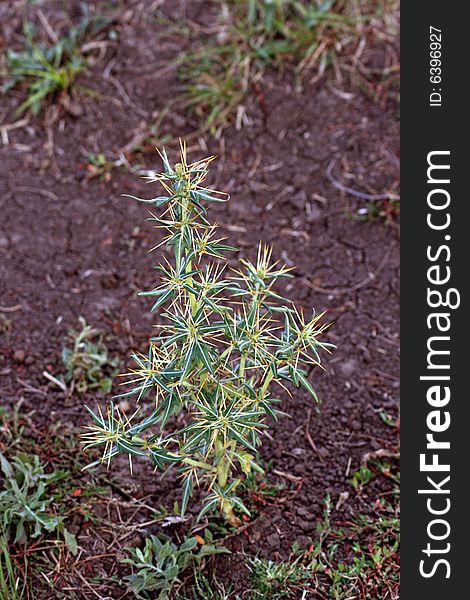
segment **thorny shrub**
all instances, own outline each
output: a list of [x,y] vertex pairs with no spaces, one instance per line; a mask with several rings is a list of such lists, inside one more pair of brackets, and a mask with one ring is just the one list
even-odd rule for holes
[[[323,314],[307,317],[273,288],[277,280],[289,276],[289,269],[271,260],[271,249],[259,245],[257,262],[241,259],[240,269],[229,275],[225,273],[224,254],[236,250],[215,236],[216,227],[206,219],[205,202],[225,202],[229,196],[203,186],[212,157],[187,164],[186,149],[182,144],[179,164],[171,166],[165,152],[161,153],[165,172],[150,180],[162,184],[165,194],[145,201],[164,210],[163,215],[150,218],[167,233],[163,241],[174,250],[174,263],[157,266],[162,278],[155,288],[141,294],[155,299],[151,311],[162,309],[158,335],[150,340],[148,354],[133,354],[135,365],[130,374],[131,389],[123,395],[136,395],[138,400],[150,395],[154,410],[139,420],[137,411],[130,419],[111,401],[105,413],[90,411],[94,421],[83,435],[86,447],[104,446],[102,461],[108,463],[116,455],[127,454],[132,466],[132,456],[148,456],[158,470],[176,465],[182,478],[182,510],[184,514],[195,484],[208,489],[199,518],[217,507],[229,523],[237,527],[240,522],[233,509],[250,514],[237,493],[242,480],[252,469],[262,471],[255,459],[269,417],[277,418],[279,398],[271,392],[272,384],[288,382],[304,387],[318,402],[317,394],[308,379],[309,368],[321,365],[319,350],[328,350],[332,345],[318,340],[326,327],[321,321]],[[184,426],[179,428],[170,417],[181,411],[185,412]]]

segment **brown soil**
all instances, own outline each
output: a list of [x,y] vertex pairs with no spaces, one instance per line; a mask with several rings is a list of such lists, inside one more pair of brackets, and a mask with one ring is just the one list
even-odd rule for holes
[[[211,153],[218,154],[212,184],[233,197],[227,206],[211,208],[211,214],[231,243],[240,248],[239,256],[254,257],[259,239],[274,245],[274,255],[297,267],[294,280],[287,286],[289,296],[305,309],[327,310],[334,323],[327,337],[339,347],[325,362],[326,372],[316,372],[314,383],[323,403],[319,409],[302,390],[284,398],[283,408],[290,416],[274,424],[261,450],[270,483],[284,484],[284,490],[267,504],[261,503],[255,519],[228,543],[234,553],[217,561],[221,581],[243,591],[247,576],[237,552],[286,558],[294,541],[308,546],[322,513],[325,496],[330,495],[334,507],[343,492],[350,492],[347,501],[331,514],[334,522],[374,510],[374,499],[392,488],[387,478],[379,476],[358,495],[347,482],[365,454],[383,448],[396,451],[397,431],[381,421],[380,410],[397,417],[399,387],[398,310],[399,290],[398,225],[394,222],[359,220],[357,211],[368,203],[334,188],[325,173],[331,160],[336,160],[335,177],[347,185],[370,194],[395,189],[398,176],[398,125],[395,108],[378,106],[355,89],[339,94],[331,75],[297,93],[289,70],[282,73],[268,72],[246,103],[249,124],[238,131],[232,124],[217,141],[207,134],[191,139],[190,156],[195,159]],[[158,68],[178,51],[178,40],[158,38],[159,28],[145,12],[148,3],[133,3],[133,9],[116,24],[120,39],[78,81],[100,92],[100,96],[75,95],[82,114],[77,117],[62,111],[51,126],[44,121],[44,114],[8,134],[9,142],[0,147],[0,313],[12,324],[0,337],[0,403],[12,406],[24,397],[23,410],[34,410],[35,426],[58,421],[72,434],[88,421],[82,403],[96,404],[96,394],[68,398],[41,375],[45,369],[60,374],[60,352],[64,335],[80,316],[110,335],[110,350],[126,360],[129,348],[143,349],[153,327],[146,300],[136,297],[136,290],[147,289],[155,282],[152,267],[164,251],[147,252],[161,236],[146,222],[147,208],[120,196],[124,193],[150,196],[151,192],[134,173],[114,168],[109,181],[87,178],[86,154],[99,152],[115,159],[144,123],[151,123],[159,112],[168,107],[159,135],[189,136],[197,123],[171,104],[180,89],[174,70]],[[120,485],[111,489],[110,496],[125,501],[125,492],[153,507],[170,506],[181,496],[175,476],[159,479],[146,464],[136,470],[131,484],[124,460],[111,467]],[[17,43],[21,30],[21,12],[10,2],[0,9],[0,41],[5,47]],[[83,571],[88,580],[95,575],[108,576],[116,572],[116,555],[96,560]],[[159,170],[157,153],[144,145],[142,154],[129,154],[129,163]],[[77,521],[78,542],[85,550],[82,559],[104,550]],[[9,123],[22,91],[16,90],[2,100],[2,124]],[[94,598],[94,594],[79,579],[74,583],[76,598]],[[189,17],[202,21],[205,3],[195,2]],[[55,3],[42,7],[53,20]],[[115,510],[110,509],[107,519],[119,523]],[[135,521],[149,519],[144,512],[134,516]],[[166,13],[180,10],[166,2]],[[128,519],[134,513],[131,501],[126,513]],[[128,537],[122,545],[137,543]]]

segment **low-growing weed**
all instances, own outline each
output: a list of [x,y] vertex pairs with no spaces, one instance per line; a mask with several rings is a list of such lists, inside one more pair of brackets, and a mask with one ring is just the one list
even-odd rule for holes
[[125,578],[133,592],[139,597],[157,600],[168,600],[170,593],[182,586],[181,574],[190,567],[200,570],[202,561],[205,557],[219,553],[229,552],[226,548],[203,544],[196,553],[195,550],[198,546],[198,540],[194,537],[187,538],[179,547],[168,538],[159,538],[154,535],[146,539],[144,548],[127,548],[130,557],[121,561],[132,566],[134,572]]
[[310,573],[301,562],[300,556],[294,560],[289,562],[277,562],[257,557],[248,559],[248,567],[251,572],[253,589],[251,593],[250,600],[276,600],[290,597],[295,591],[302,592],[304,583],[310,578]]
[[47,98],[59,93],[63,99],[67,97],[78,74],[86,68],[87,60],[82,48],[85,37],[93,36],[103,29],[105,22],[100,18],[92,18],[86,13],[80,24],[72,28],[52,45],[48,46],[35,41],[35,32],[31,23],[27,22],[24,26],[24,49],[18,51],[7,48],[6,57],[8,71],[6,83],[2,87],[3,94],[18,84],[22,84],[26,87],[27,99],[16,108],[14,115],[17,116],[29,109],[35,114],[39,113]]
[[83,317],[79,317],[81,331],[70,331],[67,341],[70,345],[65,346],[62,351],[62,361],[65,368],[64,378],[66,383],[70,385],[71,391],[85,392],[88,390],[99,389],[105,392],[110,392],[114,376],[119,363],[118,358],[110,358],[107,347],[104,343],[100,331],[88,325]]
[[353,488],[360,492],[367,483],[374,477],[374,473],[366,466],[362,466],[354,472],[351,477],[348,481]]
[[[329,0],[301,2],[297,0],[222,0],[220,6],[218,26],[212,28],[213,34],[200,41],[195,50],[178,58],[184,90],[182,100],[201,120],[206,128],[216,129],[225,125],[236,116],[238,123],[243,120],[242,103],[248,92],[253,89],[265,67],[277,68],[286,67],[296,70],[299,82],[308,74],[316,80],[333,64],[338,74],[344,65],[346,75],[350,70],[368,92],[375,87],[367,77],[377,77],[377,73],[368,73],[367,67],[356,68],[359,61],[357,49],[369,38],[387,40],[397,33],[396,2],[388,0],[376,6],[364,1]],[[191,34],[186,28],[182,32],[187,38]],[[355,53],[355,62],[347,58]],[[391,72],[387,74],[397,75],[392,67]]]
[[0,493],[0,516],[3,535],[15,543],[24,543],[30,538],[35,538],[44,533],[49,533],[57,531],[62,527],[62,518],[49,512],[52,499],[48,492],[48,486],[62,479],[66,473],[59,471],[46,474],[37,456],[29,456],[21,453],[16,455],[11,463],[0,451],[0,466],[4,476],[3,489]]
[[400,215],[400,201],[395,199],[388,199],[390,200],[376,201],[372,201],[368,203],[366,207],[358,209],[357,214],[358,221],[359,220],[371,222],[382,221],[386,224],[392,224],[398,222]]

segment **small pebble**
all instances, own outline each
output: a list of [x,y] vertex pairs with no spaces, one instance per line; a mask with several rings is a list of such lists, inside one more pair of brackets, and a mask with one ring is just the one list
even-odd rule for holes
[[314,517],[311,511],[307,508],[303,506],[299,506],[296,511],[297,515],[308,521],[313,520]]
[[267,536],[266,541],[268,545],[272,548],[279,548],[280,544],[280,540],[278,532],[274,532]]
[[13,357],[15,361],[19,363],[23,363],[25,359],[25,351],[20,349],[15,351]]

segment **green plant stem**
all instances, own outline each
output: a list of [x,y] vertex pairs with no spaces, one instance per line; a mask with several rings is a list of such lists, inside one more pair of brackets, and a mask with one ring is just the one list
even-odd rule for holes
[[[187,195],[182,202],[182,211],[181,222],[184,223],[186,219],[188,212],[188,207],[189,199]],[[192,316],[197,312],[197,304],[195,295],[191,292],[189,292],[189,297]],[[188,274],[192,269],[192,261],[189,260],[185,270]],[[188,283],[189,287],[192,287],[193,283],[192,277],[188,277]]]
[[260,391],[260,400],[262,400],[266,394],[269,385],[272,380],[273,380],[274,376],[273,372],[270,370],[267,375],[262,387]]
[[[216,452],[216,456],[218,460],[217,465],[217,481],[219,486],[222,491],[226,489],[230,467],[230,462],[227,458],[225,445],[220,439],[216,439],[215,446]],[[241,520],[235,515],[230,500],[223,500],[222,512],[226,521],[236,528],[238,528],[241,524]]]
[[216,457],[218,461],[217,466],[217,475],[218,483],[219,487],[223,490],[227,484],[228,472],[228,468],[227,462],[225,456],[225,449],[222,440],[216,439],[215,443]]
[[[195,315],[197,311],[197,303],[195,295],[191,292],[189,292],[189,296],[192,315]],[[192,269],[192,261],[189,261],[186,270],[187,273],[191,271]],[[192,277],[189,277],[187,281],[189,286],[192,287],[193,283],[193,281]]]
[[239,376],[242,380],[244,378],[245,370],[245,366],[246,360],[244,356],[241,356],[240,361],[239,372]]

